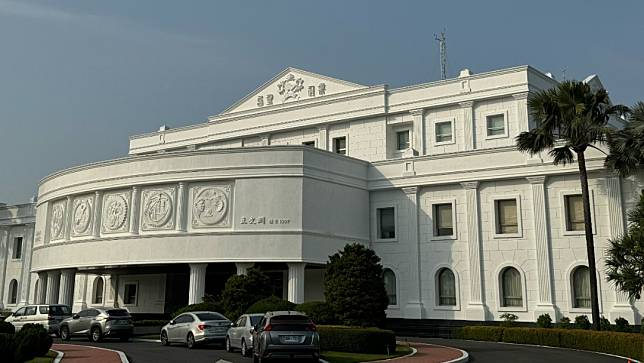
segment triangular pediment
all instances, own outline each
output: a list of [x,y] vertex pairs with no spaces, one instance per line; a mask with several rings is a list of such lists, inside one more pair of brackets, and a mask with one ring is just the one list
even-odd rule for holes
[[319,97],[355,90],[367,88],[367,86],[357,84],[291,67],[289,67],[277,75],[241,100],[221,113],[224,114],[262,108]]

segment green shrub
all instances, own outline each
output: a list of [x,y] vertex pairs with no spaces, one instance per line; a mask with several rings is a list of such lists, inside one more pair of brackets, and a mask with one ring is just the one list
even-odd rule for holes
[[500,325],[504,327],[511,327],[515,325],[515,322],[518,318],[518,316],[514,314],[510,313],[504,313],[499,317],[503,320]]
[[321,301],[311,301],[313,302],[308,302],[297,305],[295,309],[306,314],[317,324],[333,324],[337,323],[334,318],[334,316],[330,306],[328,303]]
[[363,328],[339,326],[318,326],[320,338],[321,350],[326,351],[335,351],[357,353],[384,354],[395,351],[396,343],[395,333],[393,331],[376,328]]
[[14,363],[15,345],[15,335],[11,334],[0,334],[0,357],[3,363]]
[[611,325],[610,321],[603,316],[601,316],[600,321],[600,330],[603,331],[609,331],[613,330]]
[[16,361],[20,362],[29,360],[39,356],[43,356],[47,354],[52,345],[53,341],[47,330],[40,324],[25,324],[15,335],[16,348],[15,355]]
[[557,325],[558,328],[565,329],[570,329],[571,327],[571,323],[570,318],[563,316],[559,321],[559,322]]
[[555,346],[559,346],[559,334],[550,329],[540,328],[542,329],[528,328],[506,328],[503,332],[502,342],[539,345]]
[[462,328],[460,335],[461,339],[471,340],[492,341],[498,342],[502,340],[504,327],[482,326],[467,326]]
[[201,303],[188,305],[179,309],[172,314],[172,318],[176,317],[180,314],[187,312],[196,311],[210,311],[221,312],[221,305],[214,303],[207,303],[203,302]]
[[620,332],[628,332],[626,333],[632,332],[632,329],[629,324],[628,320],[622,317],[618,317],[615,321],[615,331]]
[[575,328],[587,330],[591,328],[591,324],[587,316],[585,315],[582,315],[575,317]]
[[224,314],[231,319],[235,319],[245,312],[251,305],[260,300],[271,296],[270,278],[258,268],[252,268],[248,270],[246,275],[233,275],[227,280],[221,294],[220,302],[223,309]]
[[257,301],[246,310],[246,313],[250,314],[259,313],[265,313],[269,311],[289,311],[295,309],[296,304],[279,298],[275,296],[270,296],[270,297]]
[[7,322],[1,321],[0,324],[0,334],[14,334],[15,332],[15,328],[12,324]]
[[541,328],[553,328],[552,319],[549,314],[545,313],[545,314],[540,315],[537,320],[537,326]]

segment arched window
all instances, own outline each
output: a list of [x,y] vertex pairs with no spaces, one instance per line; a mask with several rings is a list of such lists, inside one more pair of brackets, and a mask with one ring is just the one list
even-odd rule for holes
[[590,277],[589,268],[585,266],[578,266],[574,271],[572,275],[573,293],[573,304],[575,308],[591,308],[590,285]]
[[397,305],[396,286],[396,278],[394,272],[390,269],[384,269],[383,274],[383,279],[385,287],[389,302],[389,305]]
[[95,278],[93,285],[92,304],[102,304],[103,302],[104,288],[104,283],[103,278],[99,276],[99,277]]
[[454,274],[449,268],[444,268],[439,271],[438,277],[438,287],[439,297],[438,301],[439,305],[444,306],[456,306],[456,293],[455,278]]
[[519,307],[523,306],[522,291],[522,287],[521,276],[518,270],[512,267],[508,267],[503,270],[501,277],[502,293],[502,307]]
[[14,279],[10,281],[9,288],[9,293],[8,298],[9,304],[17,304],[18,286],[18,282]]

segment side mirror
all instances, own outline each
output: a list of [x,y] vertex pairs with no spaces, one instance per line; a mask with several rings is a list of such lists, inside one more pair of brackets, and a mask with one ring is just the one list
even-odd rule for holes
[[80,318],[79,314],[74,314],[73,317],[73,319],[79,319]]
[[172,320],[168,323],[171,325],[175,325],[177,323],[173,320]]
[[235,322],[231,322],[230,325],[230,327],[237,327],[236,323]]

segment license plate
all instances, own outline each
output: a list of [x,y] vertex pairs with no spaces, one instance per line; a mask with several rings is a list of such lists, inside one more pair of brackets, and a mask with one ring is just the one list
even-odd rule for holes
[[215,328],[210,328],[206,330],[208,332],[206,333],[213,334],[223,333],[227,330],[225,328],[217,327]]
[[285,336],[281,336],[280,339],[283,343],[299,343],[300,341],[300,336],[294,336],[289,335]]

